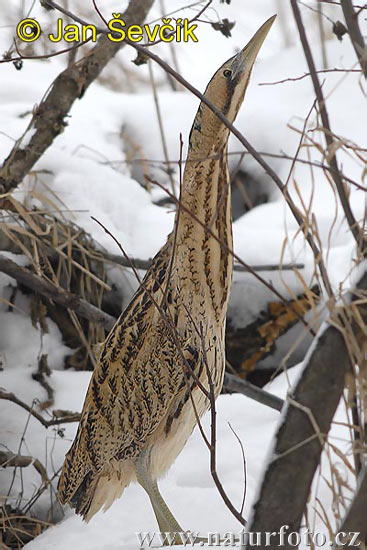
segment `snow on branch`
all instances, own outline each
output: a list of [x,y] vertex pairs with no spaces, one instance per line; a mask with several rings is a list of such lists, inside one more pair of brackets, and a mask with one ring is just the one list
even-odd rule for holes
[[[115,42],[108,40],[106,36],[102,34],[93,50],[79,62],[72,64],[57,76],[49,91],[34,111],[32,119],[24,137],[27,144],[22,146],[22,140],[16,142],[12,150],[0,170],[0,193],[6,193],[17,187],[34,165],[53,142],[56,137],[63,131],[66,125],[65,119],[69,112],[75,100],[82,97],[89,86],[98,76],[107,64],[122,46],[125,42]],[[131,0],[123,16],[126,26],[143,22],[154,0]]]
[[[364,273],[356,286],[355,292],[351,293],[355,298],[343,309],[336,312],[314,343],[305,360],[305,366],[301,377],[292,394],[288,398],[288,405],[284,411],[275,439],[273,451],[268,463],[248,531],[266,531],[279,533],[280,527],[288,524],[290,531],[298,531],[304,514],[311,485],[329,429],[344,388],[346,374],[351,364],[350,348],[351,332],[358,338],[361,333],[367,316],[366,307],[366,300],[361,298],[361,294],[367,294],[367,273]],[[278,540],[275,535],[269,548],[279,548]]]

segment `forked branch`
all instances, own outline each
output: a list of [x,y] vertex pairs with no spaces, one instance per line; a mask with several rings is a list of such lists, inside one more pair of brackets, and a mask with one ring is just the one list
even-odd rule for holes
[[32,407],[34,406],[30,406],[21,400],[12,392],[8,392],[4,389],[0,387],[0,398],[11,402],[19,406],[28,412],[32,416],[38,420],[44,427],[48,428],[48,427],[62,424],[67,423],[79,422],[80,418],[80,413],[71,413],[63,411],[54,411],[54,418],[47,420]]

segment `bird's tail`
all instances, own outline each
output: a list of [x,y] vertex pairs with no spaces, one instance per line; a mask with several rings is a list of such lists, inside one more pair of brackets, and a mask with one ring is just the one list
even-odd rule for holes
[[120,497],[124,489],[135,476],[135,469],[132,462],[127,461],[123,463],[123,472],[121,462],[113,460],[100,471],[93,470],[88,464],[87,456],[83,456],[83,452],[75,440],[65,458],[58,486],[58,496],[61,503],[64,504],[69,503],[75,510],[79,514],[88,522],[103,506],[105,511],[110,507],[115,500]]
[[93,483],[95,475],[88,463],[87,457],[79,442],[77,437],[66,455],[62,469],[58,485],[58,495],[59,501],[63,504],[68,503],[77,510],[75,511],[84,516],[88,510],[90,505],[87,504],[93,497],[95,483]]

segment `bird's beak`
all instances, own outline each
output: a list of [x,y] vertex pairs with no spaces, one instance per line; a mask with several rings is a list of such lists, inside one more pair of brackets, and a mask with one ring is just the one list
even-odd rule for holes
[[246,68],[247,75],[249,73],[255,61],[259,51],[276,17],[276,14],[270,18],[262,25],[244,48],[238,53],[234,59],[233,66],[234,68],[232,76],[232,80],[239,77]]

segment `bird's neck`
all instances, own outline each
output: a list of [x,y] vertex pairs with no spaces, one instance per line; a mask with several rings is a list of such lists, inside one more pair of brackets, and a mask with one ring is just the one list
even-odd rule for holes
[[181,200],[182,208],[176,213],[176,235],[175,272],[180,279],[193,288],[193,292],[206,295],[211,300],[216,317],[223,318],[226,308],[231,284],[233,259],[227,250],[232,250],[232,230],[231,199],[226,146],[219,151],[214,152],[206,159],[200,158],[196,151],[190,150],[186,162],[181,193]]
[[220,238],[227,240],[227,236],[222,233],[226,227],[231,226],[230,190],[227,156],[227,151],[225,147],[219,151],[210,152],[207,158],[200,157],[196,152],[190,151],[187,157],[184,173],[180,200],[183,206],[177,217],[178,226],[180,231],[188,226],[193,228],[192,239],[196,240],[195,236],[200,228],[200,233],[205,231],[201,224],[206,226]]

